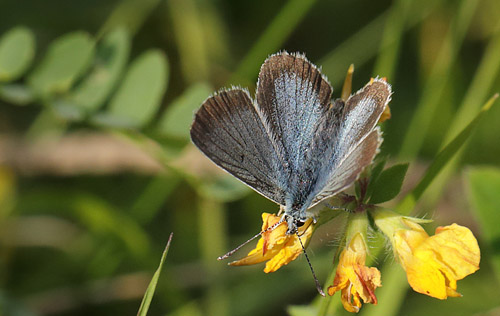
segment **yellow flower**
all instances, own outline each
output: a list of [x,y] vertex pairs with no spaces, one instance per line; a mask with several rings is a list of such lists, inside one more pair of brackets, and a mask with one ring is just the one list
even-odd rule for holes
[[395,253],[406,272],[408,281],[411,287],[417,292],[440,299],[461,296],[457,291],[457,281],[479,270],[480,252],[476,239],[468,228],[455,224],[444,227],[438,227],[434,236],[429,236],[421,226],[418,219],[396,215],[384,222],[384,216],[375,216],[375,223],[391,239]]
[[[294,260],[303,252],[302,247],[296,234],[290,235],[286,234],[288,227],[285,221],[273,230],[263,233],[257,244],[256,248],[249,252],[247,256],[239,260],[229,263],[235,266],[250,265],[268,261],[264,270],[267,273],[274,272],[283,266]],[[312,219],[308,219],[298,230],[302,243],[307,246],[313,231],[313,226]],[[280,221],[280,217],[269,213],[262,213],[262,219],[263,221],[262,230],[263,231]]]
[[381,286],[381,277],[380,272],[377,268],[365,266],[367,251],[366,244],[361,233],[357,233],[351,240],[348,246],[342,251],[334,280],[333,285],[328,288],[328,294],[332,296],[336,292],[341,290],[341,300],[345,309],[350,312],[359,312],[362,304],[361,299],[365,303],[377,304],[377,299],[374,292],[376,288]]

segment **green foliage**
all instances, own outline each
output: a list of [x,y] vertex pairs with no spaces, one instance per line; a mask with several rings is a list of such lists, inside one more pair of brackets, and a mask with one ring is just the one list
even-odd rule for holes
[[200,104],[211,94],[213,93],[213,89],[205,83],[200,83],[198,84],[194,84],[190,87],[168,107],[158,123],[158,131],[161,135],[181,140],[185,142],[189,141],[189,130],[193,120],[194,113],[198,109]]
[[[96,123],[102,126],[134,128],[139,128],[149,123],[158,110],[166,90],[168,78],[168,64],[165,54],[158,50],[150,50],[137,57],[130,65],[124,77],[122,75],[127,65],[130,48],[130,36],[124,28],[118,28],[107,34],[96,44],[91,36],[84,32],[75,32],[62,36],[50,45],[44,57],[27,78],[28,85],[14,84],[0,86],[0,97],[6,101],[20,105],[25,105],[35,102],[50,106],[60,118],[70,121],[80,121],[90,117],[89,123]],[[5,68],[5,78],[10,80],[20,75],[32,60],[34,42],[32,33],[23,28],[16,28],[4,35],[0,51],[2,59],[10,68]],[[111,98],[108,111],[101,113],[96,113],[114,91],[119,83],[117,90]],[[7,59],[19,54],[22,58],[13,63]]]
[[412,159],[418,154],[425,138],[421,135],[426,133],[430,126],[435,113],[437,113],[437,109],[440,104],[440,99],[445,90],[447,81],[442,78],[451,78],[452,64],[458,56],[458,53],[466,34],[467,30],[479,1],[465,1],[455,8],[457,12],[454,15],[443,43],[437,56],[431,73],[428,78],[424,92],[415,112],[409,124],[403,144],[402,144],[399,156],[403,159]]
[[401,189],[409,164],[408,163],[404,164],[398,164],[384,170],[380,174],[372,184],[369,184],[374,188],[369,201],[370,204],[379,204],[390,200],[397,196]]
[[171,233],[164,251],[161,258],[160,263],[151,280],[147,288],[142,301],[137,316],[143,316],[147,315],[150,305],[156,289],[161,272],[164,263],[169,250],[173,235],[173,233]]
[[377,181],[380,175],[384,169],[386,162],[386,158],[384,157],[382,158],[378,157],[373,163],[370,170],[369,181],[366,193],[365,199],[371,197],[374,189],[374,185]]
[[0,86],[0,97],[7,102],[17,105],[26,105],[34,101],[34,94],[32,90],[28,87],[24,85],[18,84],[9,84],[7,85]]
[[[47,3],[36,15],[47,17],[44,23],[22,15],[18,22],[28,26],[11,26],[7,15],[0,20],[0,100],[2,139],[0,147],[5,163],[0,166],[0,315],[57,314],[130,314],[143,298],[139,314],[198,315],[276,315],[287,310],[290,315],[344,315],[339,296],[309,300],[315,292],[308,267],[301,259],[267,276],[260,268],[229,268],[214,259],[260,230],[259,212],[278,212],[277,206],[254,193],[235,178],[217,169],[189,143],[189,130],[193,115],[205,98],[224,85],[239,84],[252,90],[259,67],[267,55],[283,49],[304,52],[328,77],[337,92],[349,63],[357,65],[353,87],[360,87],[372,76],[386,76],[395,91],[391,105],[393,118],[384,124],[383,158],[372,166],[365,198],[371,203],[390,202],[400,191],[408,166],[393,160],[396,153],[412,165],[406,181],[417,184],[396,208],[407,215],[420,204],[433,213],[445,187],[460,195],[449,182],[449,175],[466,176],[469,196],[479,227],[475,233],[483,247],[481,271],[459,283],[464,297],[443,302],[412,294],[400,272],[382,257],[384,241],[375,234],[370,257],[382,272],[383,287],[377,290],[378,306],[363,306],[360,314],[409,315],[476,314],[489,313],[497,304],[498,282],[490,274],[500,275],[496,192],[500,191],[496,137],[500,130],[493,117],[500,112],[490,110],[494,97],[479,112],[479,108],[500,83],[499,26],[498,4],[491,0],[478,0],[463,2],[397,0],[391,3],[373,3],[372,10],[365,10],[365,4],[342,4],[318,0],[253,3],[197,1],[128,0],[115,4],[102,2],[91,8],[77,1],[71,4],[78,15]],[[134,153],[127,152],[109,169],[99,167],[117,149],[104,143],[104,153],[89,151],[94,170],[61,176],[45,166],[44,153],[58,158],[59,170],[72,170],[71,151],[86,144],[77,139],[66,153],[49,141],[62,145],[74,133],[87,133],[97,138],[105,136],[137,148],[160,163],[150,171],[120,166],[123,161],[134,161]],[[326,209],[320,212],[321,227],[312,243],[311,261],[325,289],[333,282],[336,247],[343,226],[339,214]],[[176,231],[176,240],[161,274],[169,242],[151,282],[148,275],[157,266],[158,256],[170,231]],[[461,172],[472,156],[474,161],[496,165]],[[6,0],[12,16],[30,4]],[[417,172],[423,160],[432,162],[420,177]],[[464,205],[461,219],[464,223],[473,222]],[[469,142],[479,125],[484,132],[474,137],[482,141]],[[72,23],[76,16],[85,16],[85,23]],[[397,165],[384,170],[386,160]],[[426,195],[435,191],[435,200]]]
[[[464,146],[483,115],[490,109],[497,97],[496,94],[486,103],[470,124],[465,127],[436,157],[429,167],[424,175],[413,191],[408,194],[399,204],[397,208],[402,214],[409,215],[413,210],[417,202],[421,197],[423,192],[429,187],[433,180],[442,170],[448,164],[452,162],[455,154]],[[379,291],[381,299],[385,298],[384,302],[380,304],[381,308],[385,315],[396,315],[403,301],[403,292],[407,291],[409,286],[402,277],[401,269],[390,267],[384,267],[382,273],[386,276],[384,280],[384,288]],[[363,311],[363,314],[371,315],[372,314],[378,314],[380,310],[375,310],[372,306]],[[372,254],[377,254],[381,252],[383,248],[383,244],[379,244],[378,248],[372,250]],[[400,299],[394,299],[395,294],[396,292]]]
[[498,281],[500,281],[500,245],[498,242],[500,239],[500,218],[499,214],[500,206],[500,169],[491,167],[477,167],[467,171],[468,188],[469,198],[472,203],[473,208],[481,226],[483,237],[488,246],[487,251],[491,253],[492,257],[493,268]]
[[257,74],[261,63],[269,55],[276,52],[292,31],[300,23],[316,0],[290,0],[286,4],[254,45],[243,60],[236,72],[236,80],[242,78],[248,79],[253,77]]
[[92,68],[88,74],[80,84],[72,91],[68,97],[70,103],[72,103],[86,111],[94,111],[103,105],[120,78],[128,60],[130,49],[130,36],[125,29],[119,28],[107,34],[106,34],[102,40],[98,42]]
[[33,33],[28,29],[24,27],[17,27],[4,34],[0,40],[0,82],[9,82],[18,79],[27,69],[30,65],[33,59],[35,51],[35,42]]
[[130,66],[122,83],[110,103],[109,115],[124,121],[132,126],[137,127],[147,124],[158,110],[161,101],[167,85],[167,61],[165,55],[160,50],[151,50],[141,55],[134,60]]
[[443,168],[447,164],[466,142],[470,137],[476,127],[480,122],[483,117],[490,109],[498,97],[498,93],[491,98],[487,102],[473,120],[438,154],[429,167],[427,171],[413,191],[411,195],[414,200],[418,200],[426,189]]
[[237,179],[234,177],[227,174],[212,174],[211,176],[206,178],[196,179],[194,184],[199,194],[207,198],[213,199],[219,201],[233,201],[239,199],[245,195],[249,192],[249,188]]
[[94,55],[94,42],[90,35],[84,32],[74,32],[60,37],[51,44],[42,60],[36,67],[30,75],[28,79],[29,85],[40,97],[45,98],[49,97],[55,94],[60,94],[68,91],[75,82],[87,69]]
[[294,305],[296,306],[291,306],[287,308],[287,311],[290,316],[315,316],[318,314],[316,309],[314,307],[310,306],[298,306]]

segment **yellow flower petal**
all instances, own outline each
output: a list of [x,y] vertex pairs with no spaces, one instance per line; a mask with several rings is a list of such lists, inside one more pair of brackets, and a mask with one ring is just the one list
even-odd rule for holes
[[457,291],[457,281],[479,269],[480,251],[477,242],[472,233],[468,228],[455,224],[445,227],[438,228],[434,236],[428,237],[419,224],[411,223],[409,230],[403,229],[396,231],[394,238],[394,244],[395,250],[407,274],[408,282],[415,291],[440,299],[445,299],[449,296],[455,297],[460,295]]
[[229,263],[229,265],[236,266],[240,266],[257,264],[263,262],[264,262],[270,259],[275,255],[276,255],[277,251],[267,251],[264,255],[263,252],[263,248],[264,240],[260,239],[257,244],[256,248],[255,248],[249,252],[247,256],[239,260]]
[[458,280],[462,279],[468,275],[473,273],[479,269],[480,257],[480,250],[477,241],[470,230],[467,228],[453,223],[452,225],[444,227],[438,227],[436,230],[436,234],[429,239],[422,249],[427,249],[440,248],[444,250],[439,252],[441,253],[440,261],[446,266],[450,268],[450,270],[453,274],[454,279]]
[[267,262],[264,271],[266,273],[274,272],[284,265],[285,265],[294,260],[302,253],[302,248],[299,243],[300,242],[293,240],[290,240],[280,249],[278,253],[274,255],[272,259]]
[[[288,228],[286,222],[284,222],[271,231],[263,233],[257,244],[256,248],[250,251],[247,256],[239,260],[230,263],[230,265],[238,266],[255,264],[267,261],[264,271],[267,273],[274,272],[283,266],[296,259],[302,252],[302,248],[296,234],[290,235],[286,234]],[[309,219],[303,226],[299,228],[299,233],[302,242],[306,247],[312,235],[313,229],[312,219]],[[269,213],[263,213],[262,218],[263,221],[262,232],[279,222],[280,217]]]
[[389,238],[392,243],[395,253],[406,272],[409,284],[416,291],[440,299],[461,296],[457,291],[457,281],[479,270],[480,252],[476,239],[468,228],[455,224],[449,226],[437,228],[434,236],[429,236],[419,224],[427,221],[420,219],[402,216],[398,214],[378,207],[373,212],[375,223]]

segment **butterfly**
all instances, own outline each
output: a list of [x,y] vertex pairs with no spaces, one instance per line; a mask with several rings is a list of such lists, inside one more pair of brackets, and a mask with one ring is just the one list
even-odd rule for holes
[[220,91],[205,100],[195,116],[190,132],[193,143],[214,163],[262,195],[283,207],[284,211],[283,219],[287,222],[287,234],[293,234],[310,216],[308,209],[351,186],[366,166],[371,164],[382,142],[382,135],[377,123],[391,98],[391,87],[384,79],[373,79],[360,90],[345,101],[340,99],[332,100],[332,88],[327,79],[314,64],[308,61],[303,54],[280,52],[269,57],[263,64],[259,73],[255,98],[251,96],[248,90],[237,87]]

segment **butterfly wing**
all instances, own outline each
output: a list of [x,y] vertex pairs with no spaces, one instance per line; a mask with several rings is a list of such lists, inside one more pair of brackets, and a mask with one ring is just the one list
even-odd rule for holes
[[322,76],[319,70],[302,55],[283,52],[272,56],[265,61],[260,71],[256,97],[259,110],[267,123],[272,135],[280,135],[274,140],[280,150],[281,159],[286,162],[291,175],[299,171],[303,163],[303,156],[310,146],[319,122],[329,108],[331,99],[332,89],[326,78]]
[[[345,189],[355,181],[364,168],[370,164],[375,156],[382,141],[381,133],[376,125],[385,108],[390,100],[391,88],[389,84],[383,80],[375,79],[354,95],[349,98],[342,107],[342,101],[338,101],[337,112],[340,113],[338,123],[333,117],[324,128],[318,130],[316,141],[321,143],[318,147],[324,148],[315,159],[319,159],[324,162],[318,173],[320,177],[317,182],[316,189],[312,191],[316,193],[311,205],[315,205],[322,200]],[[324,139],[330,133],[334,138],[333,142]]]
[[238,89],[222,91],[206,100],[196,114],[190,132],[193,143],[210,159],[216,164],[258,192],[276,203],[284,205],[285,188],[283,168],[264,123],[256,110],[254,103],[246,90]]
[[337,101],[331,106],[332,88],[320,71],[302,55],[283,52],[268,58],[261,67],[256,95],[256,103],[252,100],[247,91],[236,89],[221,92],[206,100],[196,115],[191,131],[191,139],[212,161],[263,195],[279,204],[297,209],[311,206],[351,185],[376,154],[381,141],[380,131],[374,127],[390,98],[390,87],[384,80],[374,80],[345,102]]
[[321,201],[346,189],[355,181],[366,166],[370,165],[377,152],[379,147],[382,142],[382,136],[379,128],[378,127],[373,130],[354,147],[352,151],[339,162],[336,168],[333,169],[328,178],[326,184],[323,188],[312,200],[311,206],[313,206]]

